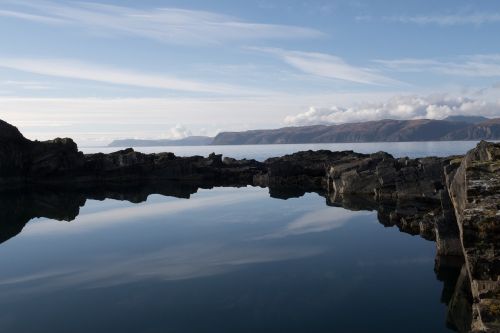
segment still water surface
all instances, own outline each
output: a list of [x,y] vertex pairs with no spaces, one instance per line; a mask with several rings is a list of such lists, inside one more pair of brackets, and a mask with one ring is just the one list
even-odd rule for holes
[[[385,151],[396,157],[402,157],[407,156],[412,158],[430,156],[445,156],[465,154],[469,150],[475,147],[478,141],[432,141],[428,142],[386,142],[364,143],[338,143],[316,144],[294,144],[248,145],[198,146],[176,147],[175,146],[153,147],[134,147],[135,150],[146,153],[160,152],[167,151],[172,152],[179,156],[186,156],[199,155],[206,156],[213,152],[235,158],[251,158],[262,161],[270,157],[274,157],[292,153],[299,151],[325,149],[334,151],[351,150],[361,153],[373,153],[379,151]],[[114,147],[82,147],[81,150],[85,153],[91,153],[102,152],[107,153],[126,148]]]
[[[0,244],[0,331],[25,333],[36,332],[366,332],[450,332],[446,327],[447,308],[441,301],[443,283],[437,280],[434,270],[435,243],[400,232],[395,228],[384,228],[378,221],[375,212],[347,210],[325,205],[325,199],[316,194],[284,200],[270,198],[267,189],[248,187],[200,190],[189,199],[151,195],[146,202],[136,203],[107,199],[103,201],[87,200],[76,219],[68,222],[39,218],[32,219],[20,234]],[[263,158],[264,153],[238,148],[247,157]],[[273,151],[269,155],[280,155],[288,151]]]

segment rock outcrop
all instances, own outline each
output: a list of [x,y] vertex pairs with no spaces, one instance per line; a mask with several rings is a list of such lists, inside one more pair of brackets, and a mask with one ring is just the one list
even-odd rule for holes
[[[0,192],[6,193],[0,204],[4,217],[0,226],[0,242],[15,236],[33,216],[44,216],[56,219],[71,220],[78,214],[79,207],[89,198],[116,198],[138,202],[146,199],[150,193],[187,197],[198,189],[216,186],[267,186],[272,197],[281,198],[298,197],[307,192],[315,192],[325,197],[328,204],[354,210],[376,210],[380,222],[387,226],[397,226],[401,231],[421,236],[437,243],[437,263],[460,262],[467,275],[457,279],[455,290],[448,285],[446,290],[454,290],[454,296],[445,297],[454,310],[450,317],[456,327],[470,327],[473,332],[500,332],[500,211],[500,143],[481,142],[464,156],[410,158],[396,158],[384,152],[362,154],[351,151],[333,152],[324,150],[300,152],[259,162],[254,160],[238,160],[214,154],[207,156],[178,157],[171,153],[145,154],[127,149],[108,154],[82,154],[71,139],[58,139],[42,142],[28,140],[13,126],[0,121]],[[470,320],[460,321],[456,314],[471,308]],[[469,289],[473,298],[465,303],[463,295]],[[64,192],[64,203],[52,200],[57,197]]]
[[473,308],[473,329],[480,331],[500,331],[500,145],[481,141],[477,147],[466,154],[456,169],[452,168],[447,168],[448,185],[455,210],[465,259],[465,266],[471,282],[471,288],[474,299]]
[[152,179],[169,180],[201,180],[227,182],[227,183],[252,182],[254,174],[264,171],[264,164],[253,160],[236,160],[228,158],[222,159],[221,155],[212,154],[206,158],[201,156],[183,157],[176,156],[172,153],[144,154],[131,149],[127,149],[108,154],[97,153],[85,155],[78,151],[77,145],[69,138],[51,140],[42,142],[26,140],[15,127],[3,122],[0,128],[1,132],[0,141],[0,187],[14,187],[29,184],[47,183],[51,184],[62,183],[70,181],[74,183],[83,182],[95,183],[100,182],[135,181]]
[[16,185],[24,183],[27,179],[36,179],[41,180],[47,177],[61,178],[72,172],[83,165],[83,153],[78,152],[77,145],[70,139],[57,139],[43,142],[35,141],[31,141],[23,137],[21,133],[15,127],[4,122],[0,122],[0,184],[5,187],[8,183]]

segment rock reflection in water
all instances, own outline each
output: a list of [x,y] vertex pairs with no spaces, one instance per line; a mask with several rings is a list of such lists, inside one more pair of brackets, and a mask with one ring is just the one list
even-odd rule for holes
[[[0,225],[0,242],[4,242],[20,233],[28,222],[35,217],[43,217],[55,220],[71,221],[76,218],[88,199],[99,200],[110,199],[125,200],[135,204],[146,201],[149,195],[156,194],[180,198],[189,198],[201,188],[210,188],[214,185],[209,183],[170,182],[148,183],[122,185],[118,184],[104,184],[98,187],[94,186],[75,188],[53,187],[33,188],[8,192],[0,194],[0,207],[2,214]],[[443,291],[440,300],[448,306],[447,327],[460,332],[468,332],[472,318],[470,284],[463,263],[463,258],[456,256],[437,256],[435,267],[437,279],[443,282]],[[362,210],[377,211],[379,222],[386,226],[391,226],[395,225],[394,221],[401,221],[394,216],[417,216],[422,211],[430,211],[425,201],[418,204],[399,201],[377,201],[369,197],[354,196],[330,197],[327,193],[321,192],[319,194],[325,197],[327,206],[341,207],[350,210]],[[269,188],[270,197],[284,199],[299,197],[306,193],[307,189],[301,190],[296,188],[273,187]],[[397,225],[402,232],[407,232],[411,234],[419,234],[426,239],[435,240],[435,234],[428,230],[412,223]],[[291,234],[300,233],[300,228],[334,228],[336,225],[323,225],[320,215],[317,225],[295,225],[285,231]],[[276,234],[270,237],[280,237]]]

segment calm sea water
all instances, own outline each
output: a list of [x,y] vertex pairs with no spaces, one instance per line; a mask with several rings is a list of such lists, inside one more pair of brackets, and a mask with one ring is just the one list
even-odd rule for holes
[[[0,245],[0,331],[24,333],[37,332],[147,332],[449,332],[446,327],[447,307],[440,301],[444,283],[437,279],[434,271],[435,243],[381,225],[372,211],[352,211],[325,205],[325,199],[316,194],[285,200],[269,198],[267,189],[248,187],[200,190],[189,199],[151,195],[146,202],[136,203],[107,199],[103,201],[87,200],[76,219],[69,222],[34,217],[20,233]],[[204,154],[211,149],[236,157],[262,158],[293,151],[298,146],[276,146],[175,148],[179,154]],[[460,153],[455,146],[439,143],[442,154]],[[438,147],[423,143],[418,152],[406,151],[410,156]],[[54,206],[48,197],[43,199],[43,207]],[[402,144],[389,144],[393,148],[404,149]],[[378,148],[387,149],[382,143]]]
[[[243,145],[233,146],[229,145],[217,146],[157,147],[133,147],[137,151],[148,153],[168,151],[174,153],[179,156],[186,156],[199,155],[206,156],[213,152],[235,158],[252,158],[258,160],[265,160],[266,158],[279,156],[305,150],[314,150],[325,149],[334,151],[351,150],[361,153],[371,153],[379,151],[385,151],[396,157],[402,157],[406,156],[410,157],[439,156],[460,155],[475,147],[478,141],[438,141],[434,142],[388,142],[366,143],[340,143],[322,144],[256,145]],[[91,153],[102,152],[107,153],[126,148],[114,147],[82,147],[81,150],[86,153]]]

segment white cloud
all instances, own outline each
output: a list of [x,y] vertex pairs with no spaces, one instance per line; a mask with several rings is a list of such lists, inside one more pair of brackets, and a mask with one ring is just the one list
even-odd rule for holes
[[451,115],[480,115],[490,117],[500,117],[500,101],[490,101],[461,97],[456,97],[444,95],[426,96],[425,97],[413,96],[400,96],[392,98],[385,102],[381,103],[362,104],[350,107],[333,106],[329,108],[319,108],[311,107],[305,112],[294,115],[287,116],[284,122],[288,125],[304,125],[360,122],[373,120],[390,119],[418,119],[422,118],[433,119],[441,119]]
[[175,129],[179,123],[189,127],[193,134],[200,135],[201,128],[207,135],[215,135],[219,129],[230,130],[242,130],[279,124],[288,111],[301,109],[286,99],[252,98],[239,96],[212,98],[207,97],[191,98],[186,97],[158,98],[46,98],[0,97],[0,118],[18,127],[27,138],[45,140],[57,137],[72,137],[81,145],[104,145],[117,138],[161,138],[171,134],[170,128],[174,128],[174,135],[179,135],[180,129]]
[[114,84],[182,91],[227,94],[246,94],[251,93],[248,89],[219,83],[207,83],[198,81],[183,79],[167,75],[160,75],[145,73],[124,69],[114,68],[110,66],[103,66],[74,60],[62,59],[11,58],[0,58],[0,67],[49,76],[94,81]]
[[375,62],[384,66],[388,69],[404,72],[432,72],[440,74],[461,76],[478,77],[496,77],[500,76],[500,54],[490,54],[488,55],[473,55],[457,57],[449,61],[438,60],[434,59],[421,59],[411,58],[391,60],[375,60]]
[[172,139],[176,140],[185,138],[192,135],[192,132],[185,126],[181,124],[177,124],[176,126],[169,129],[165,135],[164,138],[168,139]]
[[472,13],[468,14],[462,14],[440,15],[432,15],[410,16],[406,16],[386,17],[387,20],[396,21],[404,23],[413,23],[421,25],[427,25],[431,24],[443,26],[466,25],[470,24],[477,25],[500,22],[500,13]]
[[277,56],[288,64],[305,73],[320,77],[347,81],[364,84],[379,85],[386,85],[399,83],[397,81],[384,76],[373,69],[353,66],[346,63],[342,58],[328,54],[320,53],[293,51],[274,48],[257,48],[253,47],[248,49],[272,54]]
[[224,41],[255,39],[266,39],[315,38],[323,35],[320,31],[308,28],[292,26],[248,22],[229,16],[206,11],[201,11],[173,8],[139,9],[128,7],[91,3],[76,2],[67,4],[63,4],[52,1],[41,1],[7,0],[5,4],[14,4],[16,10],[6,10],[0,11],[0,16],[6,16],[38,22],[64,24],[81,27],[93,33],[112,35],[131,35],[158,40],[163,42],[180,43],[218,43]]
[[271,96],[241,96],[148,98],[53,98],[0,97],[0,118],[18,127],[25,136],[31,139],[45,140],[57,137],[70,137],[75,139],[80,146],[88,146],[105,145],[115,139],[124,138],[163,138],[167,130],[178,124],[183,124],[195,135],[203,134],[212,136],[221,131],[239,131],[260,128],[275,128],[283,126],[283,120],[287,115],[299,113],[311,105],[351,105],[359,100],[375,103],[384,101],[398,93],[389,91],[372,93],[345,93],[333,92],[322,94],[275,94]]

